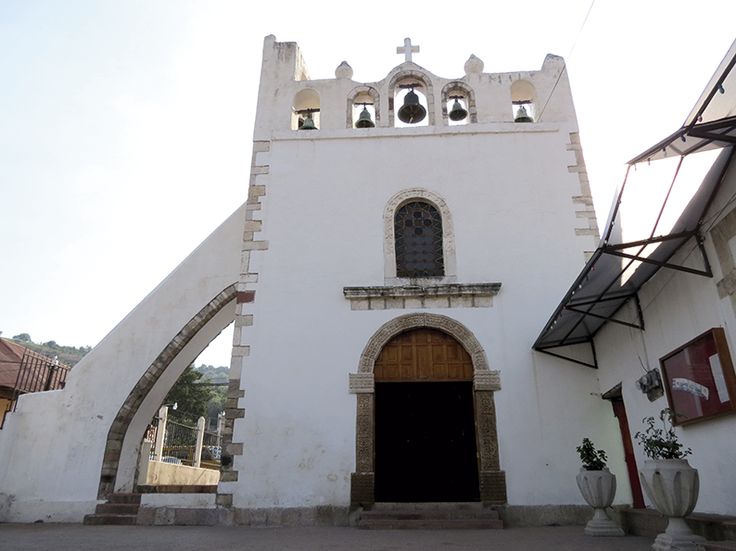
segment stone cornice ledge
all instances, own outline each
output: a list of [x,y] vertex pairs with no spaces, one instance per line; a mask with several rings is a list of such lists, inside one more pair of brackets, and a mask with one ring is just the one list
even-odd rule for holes
[[368,286],[354,287],[343,287],[343,294],[351,303],[351,309],[358,310],[415,308],[492,307],[492,298],[500,292],[501,282],[489,283],[419,285]]

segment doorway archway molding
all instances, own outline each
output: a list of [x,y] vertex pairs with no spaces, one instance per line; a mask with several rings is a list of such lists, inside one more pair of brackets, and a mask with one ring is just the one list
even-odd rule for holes
[[455,338],[470,355],[473,366],[473,387],[475,407],[475,420],[481,501],[488,504],[501,504],[506,502],[506,490],[505,473],[500,468],[494,392],[501,390],[499,371],[490,370],[485,352],[473,333],[461,323],[449,317],[430,313],[414,313],[397,317],[383,324],[368,341],[361,355],[356,373],[351,373],[349,377],[349,392],[356,395],[356,463],[355,472],[351,473],[351,506],[371,506],[375,501],[375,389],[374,368],[376,360],[384,346],[394,337],[410,329],[423,328],[437,329]]

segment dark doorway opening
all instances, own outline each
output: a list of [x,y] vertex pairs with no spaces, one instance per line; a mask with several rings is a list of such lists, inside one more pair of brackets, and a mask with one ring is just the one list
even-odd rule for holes
[[628,420],[621,389],[621,383],[620,383],[604,394],[603,398],[610,401],[613,409],[614,414],[618,420],[630,485],[632,494],[633,508],[641,509],[645,508],[641,485],[639,480],[638,469],[636,462]]
[[391,502],[451,502],[480,501],[472,382],[458,382],[426,382],[376,383],[375,388],[375,495],[376,501]]

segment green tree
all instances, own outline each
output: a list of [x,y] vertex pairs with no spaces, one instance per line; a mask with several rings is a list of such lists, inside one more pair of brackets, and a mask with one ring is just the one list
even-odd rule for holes
[[191,423],[195,423],[200,416],[208,417],[208,403],[213,396],[213,391],[211,386],[206,384],[202,384],[202,374],[195,370],[193,366],[189,366],[172,388],[167,395],[164,401],[165,404],[177,403],[176,418]]
[[12,337],[12,339],[17,341],[24,342],[32,342],[32,340],[29,334],[27,333],[22,333]]

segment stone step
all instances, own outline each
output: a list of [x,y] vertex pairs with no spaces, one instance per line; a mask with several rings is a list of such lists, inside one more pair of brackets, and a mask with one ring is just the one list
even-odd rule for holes
[[95,514],[100,514],[137,515],[140,505],[141,504],[133,503],[111,503],[98,504],[96,507]]
[[84,516],[84,525],[135,525],[136,523],[137,515],[123,514],[93,514]]
[[359,528],[372,529],[503,529],[503,523],[496,509],[485,507],[480,502],[464,502],[462,503],[376,503],[370,509],[360,511],[356,518],[355,525]]
[[122,493],[114,493],[107,496],[108,503],[140,504],[141,500],[141,493]]
[[499,513],[494,509],[466,510],[438,509],[436,510],[397,510],[393,511],[383,510],[375,510],[363,511],[361,514],[361,519],[380,520],[392,519],[403,520],[472,520],[480,519],[499,520]]
[[409,529],[503,529],[503,521],[496,519],[389,519],[360,519],[357,523],[357,527],[361,529],[384,530]]
[[412,510],[434,510],[441,509],[464,510],[489,510],[480,502],[418,502],[414,503],[400,502],[377,502],[372,505],[371,510],[397,510],[401,511]]
[[736,551],[736,541],[731,540],[729,541],[709,541],[704,544],[704,551]]
[[188,493],[192,494],[197,493],[217,493],[217,485],[138,485],[137,490],[141,493]]

